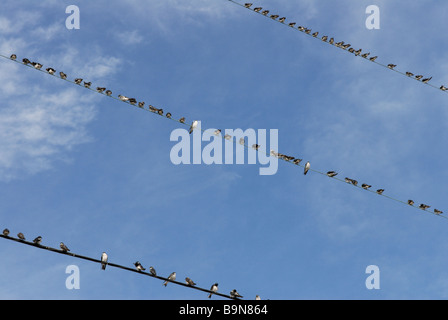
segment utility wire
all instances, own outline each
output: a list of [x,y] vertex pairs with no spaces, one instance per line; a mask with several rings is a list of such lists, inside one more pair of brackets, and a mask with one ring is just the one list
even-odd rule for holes
[[[228,295],[218,292],[216,292],[196,286],[189,285],[185,283],[173,280],[146,272],[137,270],[136,268],[132,268],[115,263],[107,262],[107,267],[112,267],[121,269],[133,272],[144,275],[161,280],[170,282],[174,284],[201,291],[219,296],[230,299],[236,300],[240,300],[239,298]],[[0,234],[0,237],[5,239],[10,240],[37,248],[61,254],[70,256],[76,258],[85,260],[97,263],[102,264],[101,260],[70,252],[63,251],[63,250],[50,247],[17,238],[12,237],[8,235]]]
[[[139,107],[137,103],[131,103],[127,101],[124,101],[112,95],[107,95],[90,87],[86,87],[82,84],[78,84],[67,78],[62,78],[53,74],[51,74],[39,67],[38,69],[27,63],[27,64],[17,61],[17,57],[13,59],[2,54],[0,54],[1,57],[32,69],[54,77],[58,79],[61,79],[94,92],[130,105],[142,110],[153,113],[163,118],[177,122],[185,126],[190,127],[190,124],[186,123],[185,118],[175,119],[172,117],[167,117],[162,114],[164,110],[156,108],[151,105],[149,105],[148,109],[143,107]],[[428,210],[429,206],[427,208],[418,206],[413,200],[404,201],[388,195],[371,190],[350,182],[350,185],[358,188],[378,195],[413,208],[448,220],[448,216],[442,215],[443,211],[436,209],[432,212]],[[347,184],[347,179],[329,175],[330,170],[326,172],[315,169],[311,166],[308,170],[330,178],[337,181],[343,182]],[[277,158],[293,165],[305,168],[301,160],[298,162],[291,161],[286,155],[278,153]],[[256,152],[262,152],[266,154],[266,156],[272,156],[271,152],[264,150],[261,148],[257,148]],[[220,135],[223,140],[237,144],[237,142],[232,138],[227,140],[225,136]],[[241,144],[248,149],[253,148],[245,143]],[[205,132],[205,130],[201,127],[200,131]],[[154,110],[150,110],[151,106]],[[159,110],[163,110],[159,114]],[[227,0],[233,2],[235,1],[229,0]]]
[[271,20],[281,24],[291,29],[302,32],[302,33],[327,44],[351,53],[355,56],[376,64],[382,67],[396,72],[402,75],[446,93],[448,88],[443,85],[439,87],[428,82],[433,78],[420,75],[415,75],[410,72],[404,72],[396,69],[396,65],[392,64],[393,63],[386,64],[376,61],[370,53],[361,54],[361,49],[353,50],[353,46],[346,46],[342,40],[342,44],[338,45],[341,42],[335,40],[330,43],[329,39],[335,39],[325,35],[326,38],[318,37],[319,32],[315,33],[316,31],[312,32],[312,30],[302,26],[296,27],[296,22],[292,25],[286,21],[286,18],[271,14],[270,11],[256,6],[251,3],[242,4],[233,0],[227,0],[230,2],[247,9]]

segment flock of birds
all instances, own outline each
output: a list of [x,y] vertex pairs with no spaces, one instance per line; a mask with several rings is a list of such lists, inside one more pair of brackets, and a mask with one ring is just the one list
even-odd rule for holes
[[[274,150],[270,150],[270,155],[278,158],[296,165],[300,165],[302,159],[277,152]],[[137,99],[118,94],[119,100],[144,109],[145,105],[143,101],[138,102]],[[22,63],[33,67],[39,70],[43,68],[43,64],[36,62],[31,62],[28,58],[23,58]],[[411,206],[415,206],[422,210],[426,211],[432,206],[422,203],[416,205],[414,201],[410,199],[406,203]],[[76,77],[73,82],[78,85],[82,85],[86,88],[91,89],[92,83]],[[149,105],[148,110],[161,116],[164,115],[164,109]],[[112,91],[104,87],[96,87],[97,92],[108,96],[112,96]],[[355,186],[359,186],[357,180],[347,177],[343,180],[349,184]],[[197,127],[200,121],[195,120],[191,124],[189,130],[190,135]],[[303,165],[304,171],[304,176],[308,173],[311,167],[310,160]],[[262,7],[257,7],[252,10],[260,12],[264,15],[268,15],[269,10],[262,11]],[[57,72],[53,67],[46,68],[47,73],[54,76]],[[337,177],[338,173],[334,171],[329,171],[325,174],[331,178]],[[366,183],[362,183],[360,187],[365,190],[369,190],[373,187]],[[347,49],[348,45],[342,42],[334,44],[342,48]],[[432,78],[423,78],[420,74],[415,78],[422,79],[421,81],[426,83]],[[61,79],[67,80],[67,76],[62,70],[59,74]],[[434,214],[439,215],[444,212],[438,209],[433,209]],[[252,148],[258,151],[261,146],[253,143]],[[377,194],[382,195],[385,190],[381,188],[376,190]],[[310,33],[310,29],[304,28],[299,26],[299,30]],[[233,137],[227,134],[222,137],[227,140],[231,140]],[[238,142],[242,145],[246,145],[245,139],[241,138]],[[11,54],[10,59],[17,60],[17,54]],[[172,114],[168,111],[165,115],[168,118],[172,119]],[[185,124],[185,117],[181,117],[178,122]],[[221,130],[217,129],[214,133],[216,135],[221,135]],[[253,3],[246,3],[244,7],[250,8]],[[361,53],[361,49],[354,51],[357,55]],[[389,68],[393,69],[396,65],[389,64]],[[277,19],[278,15],[271,15],[271,18]],[[284,22],[286,18],[279,18],[280,22]],[[288,24],[293,27],[296,23],[292,22]],[[328,37],[324,36],[322,41],[326,41]],[[374,61],[376,56],[369,59]],[[361,55],[367,58],[368,54]],[[334,42],[331,37],[330,43]],[[312,34],[317,36],[318,32]],[[413,75],[410,71],[408,75]]]
[[[375,62],[378,56],[371,56],[370,52],[362,52],[362,49],[355,49],[350,44],[343,41],[336,42],[335,38],[324,35],[319,39],[325,42],[368,60]],[[264,9],[261,7],[253,7],[253,3],[244,3],[245,7],[279,22],[287,25],[292,28],[296,28],[296,22],[286,22],[286,17],[281,17],[276,14],[271,14],[269,10]],[[284,154],[271,150],[270,155],[278,158],[296,165],[300,165],[302,159]],[[145,103],[134,98],[119,94],[117,99],[144,109]],[[433,77],[427,77],[407,71],[405,75],[427,84]],[[349,184],[355,186],[360,186],[362,189],[369,190],[373,187],[366,183],[358,185],[358,181],[349,177],[345,177],[344,181]],[[302,26],[297,26],[298,30],[318,39],[319,32]],[[22,58],[22,63],[33,67],[39,70],[43,68],[42,64],[37,62],[33,62],[26,58]],[[78,85],[82,85],[86,88],[91,89],[92,83],[81,78],[75,78],[73,82]],[[417,206],[413,200],[408,200],[407,205],[414,206],[426,211],[432,206],[422,203]],[[165,111],[149,104],[148,110],[163,117]],[[103,271],[107,268],[108,256],[104,251],[101,256],[101,267]],[[108,96],[112,96],[112,91],[104,87],[96,87],[97,92]],[[166,287],[169,281],[176,281],[176,272],[172,272],[162,284]],[[211,298],[212,294],[218,292],[218,283],[215,283],[211,286],[208,298]],[[137,271],[144,271],[146,270],[139,261],[135,261],[134,266]],[[190,126],[189,132],[190,134],[198,127],[198,121],[194,120]],[[243,298],[235,289],[230,292],[230,298]],[[188,286],[194,286],[197,284],[187,276],[184,280]],[[65,253],[71,250],[62,242],[60,242],[60,250]],[[36,245],[41,247],[42,237],[38,236],[32,241]],[[310,171],[310,163],[308,160],[304,166],[304,176]],[[57,71],[51,67],[45,69],[48,74],[55,76]],[[329,171],[325,174],[331,178],[337,177],[338,173],[334,171]],[[158,276],[153,266],[149,266],[149,273],[153,276]],[[62,79],[67,80],[67,76],[64,72],[60,71],[58,76]],[[25,237],[22,233],[18,233],[17,238],[21,241],[25,241]],[[386,67],[394,71],[397,65],[390,63]],[[8,229],[3,229],[3,236],[10,238]],[[432,213],[439,215],[444,212],[435,208]],[[185,117],[180,117],[177,122],[185,124]],[[382,195],[385,189],[377,189],[375,193]],[[251,147],[256,150],[260,150],[260,145],[255,144]],[[441,85],[439,89],[443,91],[447,91],[448,87]],[[11,54],[10,59],[17,60],[17,54]],[[239,144],[246,145],[244,138],[240,138]],[[227,140],[232,140],[231,136],[226,134],[223,138]],[[173,115],[168,111],[165,116],[171,119]],[[215,135],[221,135],[221,129],[215,130]],[[260,296],[256,295],[256,300],[260,300]]]
[[[108,256],[106,252],[103,252],[100,259],[101,263],[101,269],[105,270],[108,263]],[[166,279],[162,284],[166,287],[169,282],[175,282],[177,276],[176,272],[172,272]],[[210,292],[207,298],[211,298],[213,293],[218,293],[218,283],[214,283],[210,288]],[[32,240],[33,245],[40,246],[46,248],[42,244],[42,236],[38,236]],[[135,269],[140,272],[144,271],[147,269],[137,260],[134,264]],[[243,296],[238,293],[236,289],[233,289],[230,293],[230,297],[234,299],[239,298],[243,298]],[[59,246],[62,253],[67,253],[71,250],[61,241]],[[196,286],[196,283],[190,278],[186,276],[185,283],[189,286]],[[14,239],[10,235],[9,229],[5,228],[2,233],[5,238]],[[157,272],[153,266],[149,266],[149,272],[153,277],[157,277]],[[17,239],[20,241],[27,241],[23,233],[19,232],[17,235]],[[261,299],[259,295],[256,295],[255,299],[257,300]]]
[[[257,7],[253,6],[253,3],[245,3],[244,6],[248,9],[252,10],[265,16],[296,29],[315,38],[319,38],[319,31],[312,32],[312,29],[301,26],[296,26],[297,22],[286,22],[286,17],[275,14],[271,14],[269,10],[264,9],[261,7]],[[323,35],[320,39],[325,42],[347,51],[355,55],[356,56],[360,56],[365,59],[375,62],[378,56],[374,56],[369,52],[362,52],[362,48],[358,49],[353,48],[350,43],[346,43],[343,41],[337,41],[332,37],[327,36],[329,35]],[[415,75],[411,72],[407,71],[406,70],[405,75],[426,84],[428,84],[432,77],[428,77],[420,74]],[[397,65],[392,63],[387,64],[387,66],[390,69],[394,70]],[[448,89],[445,85],[442,85],[438,88],[443,91],[447,91]]]

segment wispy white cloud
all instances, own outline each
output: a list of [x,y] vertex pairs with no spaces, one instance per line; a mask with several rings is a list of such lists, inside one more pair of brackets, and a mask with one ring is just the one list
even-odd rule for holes
[[[84,98],[75,88],[61,89],[58,85],[47,86],[45,80],[36,80],[39,75],[31,73],[19,65],[12,62],[2,61],[1,75],[3,82],[0,92],[4,99],[0,114],[0,180],[9,180],[40,172],[52,168],[55,161],[67,161],[70,150],[74,147],[92,140],[86,127],[96,118],[95,97]],[[22,53],[32,60],[32,56],[40,57],[45,69],[50,60],[53,68],[61,64],[72,66],[65,73],[76,71],[76,76],[83,75],[92,80],[109,76],[117,72],[120,59],[111,55],[105,56],[100,48],[87,48],[81,52],[71,45],[64,44],[50,55],[43,56],[38,50],[57,37],[65,26],[57,23],[47,25],[42,22],[39,14],[19,11],[10,17],[0,16],[0,47],[2,55],[19,54],[18,61],[23,58]],[[22,32],[25,24],[23,20],[27,22],[27,27],[37,26],[29,32]],[[77,68],[79,61],[88,61]],[[32,46],[36,41],[40,44],[39,48]]]
[[131,45],[138,44],[142,42],[144,38],[143,37],[137,30],[132,30],[134,31],[119,31],[115,33],[115,34],[122,44],[127,45]]

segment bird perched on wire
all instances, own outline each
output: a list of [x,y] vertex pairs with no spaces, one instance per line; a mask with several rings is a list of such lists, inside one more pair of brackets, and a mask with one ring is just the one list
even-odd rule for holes
[[181,117],[179,120],[180,123],[185,123],[185,119],[186,121],[185,117]]
[[62,242],[60,242],[60,247],[63,252],[67,252],[71,250]]
[[377,56],[376,56],[369,58],[370,61],[374,62],[377,58]]
[[166,115],[167,118],[171,118],[172,116],[173,115],[169,112],[167,112]]
[[370,186],[372,185],[365,184],[366,183],[362,184],[362,188],[366,190],[367,190],[372,187]]
[[60,78],[65,80],[66,78],[67,80],[67,76],[64,72],[60,71],[62,72],[59,72]]
[[56,70],[50,67],[46,69],[46,70],[49,74],[54,75],[56,71]]
[[17,55],[15,54],[11,54],[10,59],[12,60],[16,60],[17,59]]
[[434,209],[434,213],[438,215],[442,214],[443,212],[443,211],[436,209]]
[[252,3],[246,3],[243,5],[247,8],[250,8],[252,5]]
[[188,277],[185,278],[186,284],[187,284],[191,286],[197,285],[196,284],[196,283]]
[[198,121],[196,120],[194,120],[191,125],[189,131],[190,135],[192,133],[194,129],[198,126]]
[[266,16],[267,16],[267,13],[268,15],[270,11],[269,10],[265,10],[261,12],[263,13],[262,14]]
[[310,168],[310,163],[308,160],[306,164],[305,165],[304,170],[304,174],[305,176],[308,172]]
[[294,27],[296,24],[296,22],[292,22],[288,24],[290,28],[291,27]]
[[43,65],[37,62],[31,62],[31,65],[35,68],[39,70],[43,67]]
[[[216,293],[218,290],[218,283],[214,283],[211,287],[210,290],[214,293]],[[211,292],[208,296],[208,298],[211,298],[212,294]]]
[[9,236],[9,232],[10,233],[9,229],[5,228],[3,231],[3,235],[5,236]]
[[371,54],[369,53],[365,53],[361,55],[363,58],[367,59],[367,57]]
[[134,98],[129,98],[128,102],[133,105],[135,105],[137,102],[138,101]]
[[260,147],[261,146],[257,144],[253,144],[252,147],[253,149],[258,150],[259,150]]
[[138,102],[138,106],[141,108],[144,108],[145,102],[141,101],[142,102]]
[[388,66],[387,64],[388,68],[393,69],[398,65],[392,64],[388,64]]
[[253,9],[255,12],[260,12],[262,9],[262,7],[257,7]]
[[414,206],[412,205],[414,205],[414,201],[413,200],[409,200],[407,201],[408,205]]
[[90,88],[91,84],[91,82],[84,82],[84,87],[86,88]]
[[378,189],[376,192],[381,195],[382,195],[385,190],[383,189]]
[[101,256],[101,266],[102,270],[105,270],[106,268],[107,263],[108,259],[108,256],[104,251]]
[[82,83],[83,79],[81,78],[75,78],[74,82],[76,82],[74,83],[80,85]]
[[36,237],[33,241],[34,244],[39,245],[41,244],[42,238],[43,237],[40,236]]
[[25,237],[23,233],[19,232],[17,235],[17,237],[21,240],[25,240]]
[[427,83],[433,78],[431,77],[423,79],[422,80],[423,83]]
[[420,204],[419,207],[420,209],[425,210],[429,208],[430,208],[430,206],[425,204]]
[[134,265],[138,271],[144,271],[146,270],[141,264],[139,261],[136,261],[134,264]]
[[25,58],[22,59],[23,64],[25,64],[26,65],[31,63],[31,61],[29,59]]
[[442,87],[438,88],[443,91],[447,91],[448,89],[448,88],[443,85],[440,86]]
[[102,93],[107,89],[104,87],[97,87],[96,90],[97,92]]
[[411,77],[414,75],[412,72],[406,72],[406,76]]
[[243,298],[243,296],[242,296],[238,293],[236,289],[233,289],[230,293],[230,297],[233,298]]
[[345,179],[345,183],[346,182],[350,184],[354,184],[353,185],[357,186],[358,182],[356,180],[346,177]]
[[327,176],[331,177],[335,177],[338,173],[334,171],[328,171],[327,174]]
[[168,277],[166,281],[162,284],[166,287],[169,281],[175,281],[176,279],[176,272],[172,272]]
[[286,19],[286,17],[282,17],[278,19],[279,22],[284,23]]
[[157,274],[155,268],[152,266],[150,266],[149,271],[152,276],[156,276]]
[[106,90],[105,93],[107,96],[111,96],[112,95],[112,91],[110,90]]
[[423,78],[423,75],[417,75],[416,74],[415,79],[420,80]]
[[119,93],[118,97],[120,100],[125,102],[129,101],[130,98],[123,95],[120,95]]

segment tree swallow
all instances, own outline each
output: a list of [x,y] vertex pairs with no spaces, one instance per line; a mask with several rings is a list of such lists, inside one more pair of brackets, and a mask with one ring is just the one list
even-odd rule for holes
[[162,284],[166,287],[168,283],[168,281],[175,281],[176,279],[176,272],[172,272],[168,277],[167,280]]
[[39,245],[41,244],[42,238],[43,237],[40,236],[36,237],[33,241],[34,244]]
[[104,251],[101,256],[101,266],[102,270],[105,270],[106,268],[107,263],[108,259],[108,256]]
[[191,286],[195,286],[197,284],[188,277],[185,278],[187,284]]
[[335,177],[338,173],[334,171],[328,171],[327,174],[327,176],[331,177]]
[[[218,283],[214,283],[211,287],[210,290],[214,292],[215,294],[218,290]],[[211,298],[212,294],[211,292],[208,296],[208,298]]]
[[243,298],[243,296],[242,296],[238,293],[236,289],[234,289],[230,292],[230,296],[233,298]]
[[190,135],[197,126],[198,124],[198,121],[196,120],[194,120],[190,127],[189,131]]
[[134,265],[138,271],[142,271],[146,270],[141,264],[139,261],[136,261],[134,264]]
[[67,252],[71,250],[62,242],[60,242],[60,247],[63,252]]
[[304,170],[304,174],[305,176],[308,172],[310,168],[310,162],[309,161],[305,164]]
[[54,75],[56,71],[56,70],[50,67],[46,69],[46,70],[49,74]]

